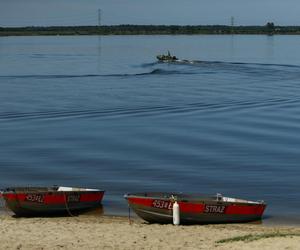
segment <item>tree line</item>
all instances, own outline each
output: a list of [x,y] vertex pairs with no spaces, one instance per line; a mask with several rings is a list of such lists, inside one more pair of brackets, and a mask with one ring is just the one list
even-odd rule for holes
[[117,25],[95,26],[64,26],[42,27],[0,27],[0,36],[11,36],[34,35],[176,35],[185,34],[189,35],[206,34],[266,34],[270,35],[279,34],[300,34],[300,26],[275,26],[273,22],[269,22],[265,25],[261,26],[238,26],[216,25],[139,25]]

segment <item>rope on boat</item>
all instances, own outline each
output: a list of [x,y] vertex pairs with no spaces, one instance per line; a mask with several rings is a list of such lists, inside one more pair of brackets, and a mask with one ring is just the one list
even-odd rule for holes
[[67,200],[67,196],[65,192],[64,191],[64,196],[65,206],[68,213],[71,217],[75,217],[76,216],[72,214],[69,208]]
[[172,194],[169,199],[170,199],[170,200],[173,204],[176,200],[177,202],[177,197]]
[[[3,196],[4,190],[0,190],[0,202],[1,200],[0,204],[4,206],[2,206],[4,209],[4,211],[7,216],[11,216],[11,212],[10,208],[9,208],[4,195]],[[18,199],[17,200],[17,195],[14,189],[14,192],[16,196],[16,200],[18,203],[20,208],[20,203]]]
[[17,193],[15,189],[13,189],[13,191],[16,197],[16,201],[18,204],[19,208],[21,208],[20,200],[19,199]]
[[131,217],[131,211],[129,203],[128,206],[128,219],[130,226],[132,224]]
[[2,197],[4,201],[4,210],[6,214],[7,215],[11,215],[10,212],[10,210],[7,204],[6,199],[5,201],[3,195]]
[[3,191],[1,189],[0,194],[0,199],[1,203],[0,201],[1,207],[3,207],[6,214],[8,215],[9,213],[8,214],[8,209],[7,204],[3,195]]

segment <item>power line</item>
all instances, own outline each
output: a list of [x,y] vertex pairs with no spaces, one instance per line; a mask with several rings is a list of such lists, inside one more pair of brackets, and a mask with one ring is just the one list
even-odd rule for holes
[[101,24],[101,9],[98,9],[98,25],[100,28]]
[[234,21],[235,23],[234,16],[231,16],[231,20],[230,18],[231,24],[231,32],[233,35],[234,31],[234,25],[235,25]]

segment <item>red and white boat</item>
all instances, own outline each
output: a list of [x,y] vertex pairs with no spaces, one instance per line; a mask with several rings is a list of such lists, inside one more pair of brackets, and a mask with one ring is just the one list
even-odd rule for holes
[[127,200],[129,205],[136,213],[139,216],[143,219],[151,223],[173,223],[173,205],[175,201],[179,204],[180,223],[185,224],[196,224],[219,223],[232,223],[247,222],[261,220],[264,211],[267,205],[262,201],[251,201],[240,199],[225,197],[219,194],[212,196],[178,194],[174,193],[160,193],[145,193],[127,194],[124,196]]
[[53,187],[22,187],[8,188],[1,191],[1,195],[4,199],[8,208],[9,208],[18,216],[31,216],[50,215],[69,214],[81,212],[101,206],[101,202],[104,195],[104,190],[68,187],[61,187],[55,186]]

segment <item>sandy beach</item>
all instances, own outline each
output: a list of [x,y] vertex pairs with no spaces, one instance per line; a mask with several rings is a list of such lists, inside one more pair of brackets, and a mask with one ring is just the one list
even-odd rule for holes
[[181,226],[150,224],[136,218],[132,219],[130,224],[127,217],[101,216],[90,216],[84,215],[76,217],[42,218],[17,218],[7,215],[0,215],[0,222],[1,225],[0,232],[1,249],[299,249],[300,245],[300,227],[266,226],[262,225],[248,224],[206,225]]

